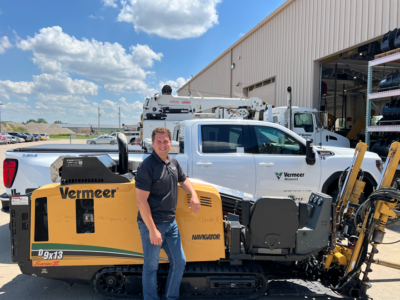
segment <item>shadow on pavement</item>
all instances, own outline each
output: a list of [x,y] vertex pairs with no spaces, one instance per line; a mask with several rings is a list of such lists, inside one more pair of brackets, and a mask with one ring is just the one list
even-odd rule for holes
[[11,259],[11,251],[9,225],[5,224],[0,226],[0,264],[13,264],[12,260]]
[[[398,233],[400,233],[400,223],[398,223],[390,227],[385,229],[387,231],[392,231]],[[385,240],[384,240],[384,242],[389,242]]]
[[20,274],[4,285],[0,290],[0,299],[8,299],[29,300],[33,299],[52,300],[75,299],[73,300],[101,299],[96,295],[94,295],[94,291],[92,286],[79,284],[75,284],[70,287],[63,282],[55,280],[51,280],[43,278],[33,277],[26,275]]

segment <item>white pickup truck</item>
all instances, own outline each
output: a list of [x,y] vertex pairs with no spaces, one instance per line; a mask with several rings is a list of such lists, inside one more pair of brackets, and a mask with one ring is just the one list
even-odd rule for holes
[[[306,200],[312,192],[323,192],[331,195],[337,193],[339,176],[350,164],[354,153],[353,149],[311,146],[315,156],[314,163],[306,162],[306,140],[283,126],[269,122],[246,120],[233,120],[197,119],[179,122],[174,131],[175,141],[179,142],[180,153],[172,154],[178,161],[188,176],[218,185],[257,195],[284,196],[293,196],[299,201]],[[50,175],[50,166],[59,156],[68,155],[76,156],[100,154],[109,154],[114,160],[118,160],[117,147],[102,145],[91,146],[87,145],[41,145],[31,147],[19,148],[7,151],[4,163],[4,182],[7,189],[7,195],[2,194],[3,210],[7,212],[8,200],[12,190],[17,193],[25,193],[51,182]],[[379,180],[381,160],[377,154],[367,151],[362,166],[366,183],[365,194],[370,194]],[[129,160],[141,162],[150,154],[142,152],[138,146],[129,146]]]

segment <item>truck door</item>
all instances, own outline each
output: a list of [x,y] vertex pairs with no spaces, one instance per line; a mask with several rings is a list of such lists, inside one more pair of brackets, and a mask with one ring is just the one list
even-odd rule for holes
[[298,201],[306,201],[310,195],[312,191],[318,191],[320,176],[320,162],[318,157],[314,165],[307,165],[305,159],[305,145],[298,140],[293,136],[277,128],[266,126],[249,126],[254,155],[256,170],[256,195],[265,196],[288,196],[293,195]]
[[315,139],[315,130],[313,114],[311,113],[296,113],[294,114],[293,127],[293,131],[301,136],[306,139],[313,139],[314,144],[317,144],[317,141]]
[[254,158],[250,148],[250,139],[247,124],[240,124],[239,123],[222,125],[210,124],[211,125],[204,124],[192,127],[192,136],[198,135],[198,141],[192,139],[192,148],[193,158],[192,162],[193,178],[199,179],[222,186],[249,193],[254,194],[255,190],[255,171]]

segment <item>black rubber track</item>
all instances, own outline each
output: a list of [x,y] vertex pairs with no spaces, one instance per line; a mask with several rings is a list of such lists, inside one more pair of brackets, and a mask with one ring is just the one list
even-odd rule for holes
[[[231,300],[253,300],[264,296],[267,290],[267,281],[260,266],[255,264],[246,264],[239,266],[226,265],[215,263],[187,263],[183,277],[198,276],[222,276],[226,277],[233,276],[253,276],[258,283],[254,290],[248,291],[238,294],[232,289],[226,289],[225,293],[221,290],[214,294],[210,293],[206,295],[193,292],[188,294],[182,294],[179,299],[183,300],[190,299],[208,300],[215,297],[224,298]],[[115,276],[112,278],[121,278],[121,276],[142,276],[142,265],[134,266],[106,268],[97,273],[93,282],[95,291],[104,299],[110,300],[133,299],[143,299],[142,294],[129,294],[120,283],[120,279],[113,288],[103,288],[101,282],[105,279],[105,274]],[[157,275],[167,275],[169,265],[165,264],[161,264]]]

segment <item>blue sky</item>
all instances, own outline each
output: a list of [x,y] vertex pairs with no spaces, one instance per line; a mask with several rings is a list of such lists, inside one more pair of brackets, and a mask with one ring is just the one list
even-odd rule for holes
[[196,74],[253,27],[282,4],[285,0],[224,0],[84,0],[0,1],[0,99],[3,103],[1,119],[22,122],[32,118],[44,117],[50,124],[57,119],[67,123],[97,123],[97,106],[100,105],[103,124],[118,124],[117,110],[121,107],[122,123],[130,124],[138,122],[145,97],[160,91],[160,87],[167,83],[178,89],[190,76]]

